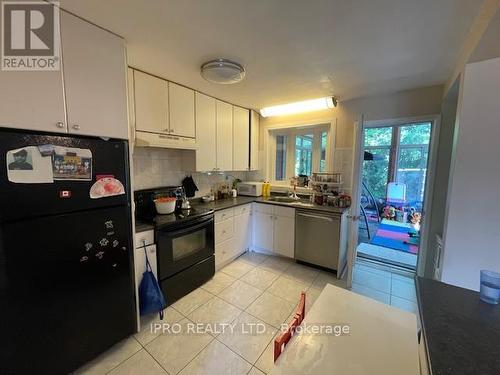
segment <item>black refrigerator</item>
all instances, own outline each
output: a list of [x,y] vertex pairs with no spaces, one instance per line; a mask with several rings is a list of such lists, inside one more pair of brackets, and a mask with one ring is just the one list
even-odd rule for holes
[[[135,303],[128,153],[128,143],[122,140],[64,136],[0,129],[0,374],[66,374],[78,368],[136,330],[136,308]],[[103,181],[112,181],[108,187]]]

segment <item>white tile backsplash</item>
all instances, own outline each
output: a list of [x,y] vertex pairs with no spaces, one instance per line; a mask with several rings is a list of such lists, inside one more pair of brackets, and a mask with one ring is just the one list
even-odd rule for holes
[[343,185],[342,190],[350,193],[352,181],[352,174],[353,152],[353,148],[336,148],[334,155],[333,170],[336,172],[341,172],[343,175],[344,184]]
[[183,159],[184,151],[175,149],[136,147],[133,154],[133,164],[134,190],[173,185],[180,185],[183,178],[187,175],[191,174],[199,190],[196,194],[197,198],[209,193],[211,188],[216,184],[226,181],[226,177],[228,177],[228,182],[232,184],[233,176],[242,180],[255,180],[258,176],[258,172],[227,172],[222,175],[218,174],[211,174],[196,172],[190,172],[183,169]]

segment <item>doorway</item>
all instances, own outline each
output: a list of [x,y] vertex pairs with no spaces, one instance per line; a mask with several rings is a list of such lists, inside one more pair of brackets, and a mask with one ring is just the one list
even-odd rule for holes
[[391,266],[398,267],[415,272],[420,245],[420,234],[423,217],[426,184],[428,169],[432,125],[432,121],[422,121],[364,128],[362,146],[362,182],[357,257]]
[[383,302],[413,311],[416,305],[413,280],[419,262],[423,261],[425,253],[426,217],[425,213],[429,208],[428,204],[431,200],[432,175],[430,172],[433,158],[437,118],[368,122],[363,122],[362,117],[356,126],[355,160],[353,194],[353,204],[351,208],[352,222],[350,252],[351,275],[348,279],[348,285],[352,285],[352,290]]

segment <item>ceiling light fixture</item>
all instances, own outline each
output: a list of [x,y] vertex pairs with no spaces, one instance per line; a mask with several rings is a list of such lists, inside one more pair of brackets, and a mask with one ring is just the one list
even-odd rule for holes
[[333,97],[323,97],[325,98],[320,98],[285,104],[269,107],[264,108],[259,111],[263,117],[282,116],[306,112],[321,110],[326,109],[333,108],[337,106],[337,100]]
[[243,80],[245,76],[245,70],[243,66],[233,61],[221,58],[213,60],[204,63],[201,67],[201,74],[203,78],[210,82],[221,84],[232,84],[237,83]]

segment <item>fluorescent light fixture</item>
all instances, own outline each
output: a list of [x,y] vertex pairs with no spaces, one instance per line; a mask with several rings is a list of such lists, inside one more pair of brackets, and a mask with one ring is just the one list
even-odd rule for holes
[[336,99],[332,97],[323,97],[325,98],[320,98],[285,104],[269,107],[264,108],[259,111],[263,117],[280,116],[289,115],[299,113],[321,110],[336,107],[337,103]]

